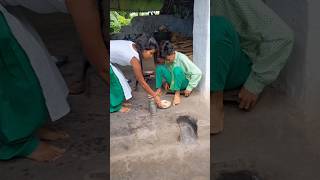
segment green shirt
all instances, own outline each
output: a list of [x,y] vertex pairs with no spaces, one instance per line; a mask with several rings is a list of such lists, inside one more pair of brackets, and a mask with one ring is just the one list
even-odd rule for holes
[[276,80],[281,70],[285,65],[290,54],[294,43],[294,37],[293,32],[279,16],[275,13],[261,0],[213,0],[213,16],[223,16],[227,18],[232,22],[240,36],[241,49],[249,56],[253,63],[251,72],[244,85],[245,88],[254,93],[257,94],[261,93],[264,87]]
[[202,75],[202,73],[200,69],[184,54],[177,51],[176,52],[175,51],[176,55],[174,62],[173,60],[173,63],[165,63],[166,66],[172,74],[173,70],[173,68],[178,66],[182,68],[189,82],[188,86],[187,86],[186,90],[192,91],[198,84],[201,79]]

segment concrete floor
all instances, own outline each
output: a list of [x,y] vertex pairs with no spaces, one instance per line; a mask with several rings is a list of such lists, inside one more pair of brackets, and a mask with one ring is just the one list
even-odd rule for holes
[[312,142],[317,142],[317,138],[310,139],[307,133],[307,125],[303,114],[287,99],[285,95],[278,92],[273,89],[268,89],[261,99],[254,110],[250,112],[245,112],[238,110],[237,106],[229,104],[225,106],[225,129],[223,133],[219,135],[211,137],[211,149],[214,160],[211,167],[216,177],[221,173],[225,171],[230,172],[242,170],[248,170],[259,173],[263,180],[301,180],[306,179],[311,180],[315,180],[319,179],[319,148]]
[[[155,180],[159,179],[174,180],[184,180],[210,179],[210,156],[209,115],[209,108],[204,106],[202,101],[199,100],[200,95],[195,91],[189,98],[182,97],[182,104],[165,110],[158,110],[154,116],[151,116],[148,110],[148,104],[147,95],[140,85],[137,91],[133,92],[133,98],[129,101],[133,104],[130,113],[112,113],[110,117],[110,163],[111,167],[110,172],[110,176],[112,180],[121,180],[125,179],[136,180],[143,180],[150,179]],[[185,145],[179,142],[178,137],[180,132],[176,118],[182,115],[189,115],[198,119],[198,137],[197,144],[193,145]],[[123,71],[128,79],[133,80],[134,78],[130,68],[124,68]],[[163,99],[171,100],[174,95],[165,95]],[[148,64],[144,67],[150,68]],[[151,80],[150,84],[153,84]]]
[[[107,129],[108,125],[106,103],[106,86],[98,76],[90,69],[88,75],[89,88],[85,94],[74,96],[70,96],[69,99],[72,111],[68,115],[54,123],[49,123],[52,127],[65,130],[70,134],[71,138],[68,140],[52,143],[60,147],[67,148],[65,155],[54,163],[38,163],[25,159],[16,159],[5,162],[0,162],[0,168],[1,180],[58,180],[104,180],[108,178],[108,169],[107,151],[108,143],[107,139],[108,135]],[[48,48],[53,55],[68,55],[69,61],[61,70],[68,84],[78,79],[82,64],[80,60],[83,56],[80,48],[80,44],[69,16],[62,14],[40,15],[35,14],[28,11],[24,11],[27,17],[39,32]]]

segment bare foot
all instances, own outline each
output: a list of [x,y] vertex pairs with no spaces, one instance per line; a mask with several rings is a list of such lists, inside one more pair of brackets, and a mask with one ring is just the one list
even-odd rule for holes
[[180,104],[181,100],[180,95],[180,91],[176,91],[173,99],[173,106]]
[[35,149],[33,153],[26,157],[32,160],[34,160],[40,162],[52,162],[56,160],[62,156],[62,155],[65,151],[65,149],[62,149],[48,144],[43,142],[40,142],[40,143],[36,149]]
[[224,121],[224,113],[223,96],[223,92],[218,92],[216,93],[212,93],[211,96],[211,103],[210,124],[211,128],[210,129],[210,133],[213,134],[217,134],[223,131]]
[[124,107],[128,107],[132,106],[132,103],[128,102],[125,102],[122,104]]
[[67,133],[63,131],[59,131],[51,130],[47,128],[41,128],[38,133],[40,139],[45,140],[53,141],[66,139],[70,137]]
[[130,108],[126,107],[122,107],[119,111],[119,112],[126,113],[130,111]]

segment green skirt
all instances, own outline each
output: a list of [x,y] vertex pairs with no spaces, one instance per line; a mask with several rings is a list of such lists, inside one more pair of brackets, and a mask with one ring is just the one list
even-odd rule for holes
[[35,138],[34,134],[45,122],[49,116],[40,85],[26,54],[13,35],[2,13],[0,11],[0,111],[0,160],[7,160],[19,156],[28,156],[37,146],[39,141]]
[[173,68],[173,69],[172,73],[165,65],[157,65],[156,68],[156,87],[157,89],[162,87],[162,83],[163,79],[170,85],[170,91],[172,92],[184,90],[186,89],[189,83],[188,79],[186,79],[186,77],[185,73],[182,68],[178,66]]
[[124,102],[125,98],[123,90],[118,78],[117,77],[113,71],[111,65],[110,68],[110,112],[115,112],[119,111],[122,107],[122,103]]
[[215,92],[234,89],[239,88],[244,84],[248,77],[251,71],[251,65],[252,63],[250,59],[241,49],[240,44],[239,36],[232,24],[226,18],[217,16],[212,16],[210,20],[211,25],[210,32],[211,35],[210,40],[211,63],[210,64],[210,77],[211,81],[210,84],[210,90]]

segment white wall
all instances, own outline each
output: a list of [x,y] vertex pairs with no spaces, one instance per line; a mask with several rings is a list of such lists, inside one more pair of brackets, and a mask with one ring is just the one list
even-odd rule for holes
[[298,103],[304,101],[305,97],[306,89],[305,90],[306,84],[306,46],[307,40],[308,26],[307,17],[308,19],[307,10],[307,4],[306,0],[265,0],[266,4],[278,14],[293,30],[295,34],[295,42],[292,53],[288,60],[288,62],[286,66],[283,70],[278,81],[276,82],[276,86],[279,87],[286,92],[288,96],[292,97],[295,102]]
[[[202,70],[203,76],[201,81],[199,87],[201,93],[204,98],[209,99],[210,93],[210,0],[194,0],[194,14],[193,37],[193,60],[196,65]],[[208,105],[210,103],[208,100]]]
[[320,99],[320,43],[320,33],[319,35],[320,30],[319,17],[320,13],[319,9],[320,5],[320,0],[308,0],[308,31],[306,51],[306,96],[304,104],[305,104],[305,111],[308,119],[315,122],[320,125],[320,120],[319,122],[320,114],[320,105],[319,107]]
[[283,88],[290,98],[291,97],[304,112],[308,121],[317,121],[320,116],[319,106],[320,100],[320,70],[319,72],[320,64],[320,28],[319,17],[320,13],[319,9],[320,5],[320,0],[284,0],[280,1],[276,0],[265,0],[268,5],[285,20],[294,31],[295,33],[295,45],[291,56],[288,61],[287,65],[282,73],[278,82]]

